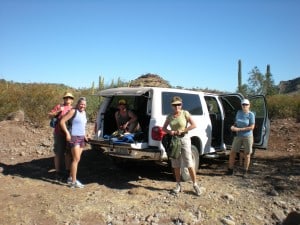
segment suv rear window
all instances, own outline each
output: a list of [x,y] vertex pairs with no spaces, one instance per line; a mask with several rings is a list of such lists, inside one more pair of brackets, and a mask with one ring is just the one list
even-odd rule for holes
[[171,101],[174,96],[179,96],[182,98],[183,102],[183,109],[188,111],[193,115],[202,115],[203,113],[203,111],[199,95],[193,94],[181,93],[167,92],[163,92],[162,95],[162,113],[163,115],[167,115],[171,113],[172,111],[171,105]]

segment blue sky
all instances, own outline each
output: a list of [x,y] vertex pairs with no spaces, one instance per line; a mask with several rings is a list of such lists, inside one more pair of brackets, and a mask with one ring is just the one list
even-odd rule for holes
[[119,0],[15,0],[0,0],[0,79],[17,82],[60,83],[76,88],[89,88],[94,81],[97,86],[99,77],[103,76],[106,85],[119,78],[124,81],[129,81],[147,73],[157,74],[174,86],[206,88],[234,92],[237,86],[238,59],[242,60],[242,68],[243,82],[246,83],[250,72],[256,65],[264,75],[268,63],[271,67],[271,72],[276,85],[283,80],[290,80],[300,76],[300,1],[294,0],[206,0],[153,0],[149,1]]

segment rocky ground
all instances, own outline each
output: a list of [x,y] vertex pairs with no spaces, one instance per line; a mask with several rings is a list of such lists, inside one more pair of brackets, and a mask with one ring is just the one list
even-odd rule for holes
[[[36,128],[27,123],[12,121],[0,121],[0,171],[0,199],[1,203],[0,212],[0,224],[6,225],[59,224],[67,225],[126,224],[202,224],[206,225],[219,224],[243,224],[247,225],[266,224],[280,224],[290,213],[300,212],[300,124],[291,119],[271,121],[271,134],[268,151],[257,151],[251,165],[251,175],[245,180],[239,173],[234,176],[225,176],[227,159],[203,160],[198,173],[199,184],[205,189],[204,193],[198,197],[193,194],[191,183],[187,182],[183,183],[183,192],[176,196],[169,193],[175,184],[173,177],[168,167],[146,163],[141,163],[121,168],[116,166],[111,160],[99,152],[91,150],[88,146],[84,152],[79,167],[78,178],[87,186],[83,189],[71,189],[63,182],[55,180],[53,176],[52,130],[48,128]],[[288,222],[284,224],[300,224],[300,219],[295,215],[292,220],[296,223]]]

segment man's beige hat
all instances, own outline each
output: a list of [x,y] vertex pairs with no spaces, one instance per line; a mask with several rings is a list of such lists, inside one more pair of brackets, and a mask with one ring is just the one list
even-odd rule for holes
[[74,96],[71,94],[73,93],[67,92],[66,91],[63,97],[63,98],[67,98],[68,97],[74,99]]

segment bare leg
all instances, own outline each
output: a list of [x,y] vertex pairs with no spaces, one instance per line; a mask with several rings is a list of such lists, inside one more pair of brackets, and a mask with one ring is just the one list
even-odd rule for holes
[[57,154],[55,154],[54,159],[54,164],[56,173],[60,172],[60,162],[61,160],[59,155]]
[[180,168],[174,168],[174,172],[176,181],[178,184],[181,180],[180,175],[181,177]]
[[72,153],[73,161],[72,159],[70,174],[72,178],[72,182],[74,183],[77,179],[77,172],[78,164],[80,160],[81,154],[83,150],[80,146],[76,145],[75,147],[71,149]]
[[244,164],[243,160],[244,162],[244,152],[240,151],[239,156],[239,162],[240,166],[243,166]]
[[189,167],[189,169],[188,167],[189,173],[193,183],[194,185],[196,182],[196,175],[195,171],[193,167]]
[[244,167],[245,171],[248,171],[250,163],[251,154],[247,153],[244,153]]
[[72,161],[72,156],[70,152],[67,152],[65,155],[65,167],[67,171],[70,171],[70,169]]
[[235,162],[236,154],[237,153],[233,150],[230,151],[229,162],[229,169],[233,169]]

